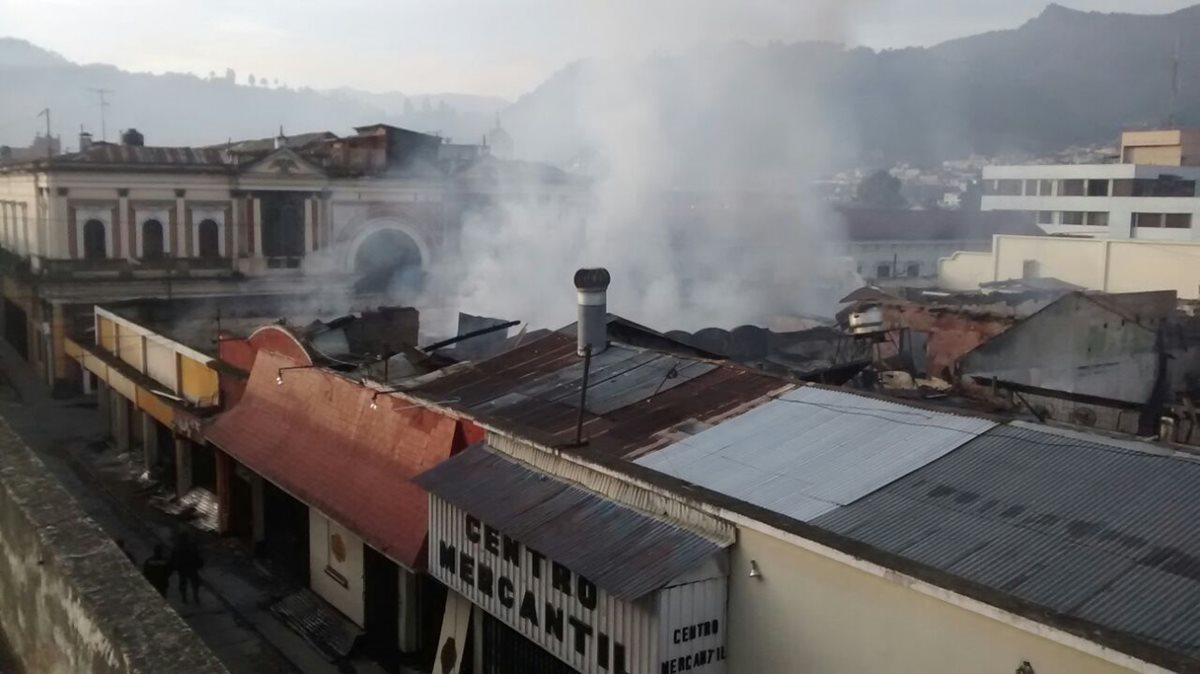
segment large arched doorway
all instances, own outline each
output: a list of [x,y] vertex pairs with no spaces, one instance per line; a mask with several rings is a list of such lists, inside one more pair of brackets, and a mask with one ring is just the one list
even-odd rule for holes
[[399,292],[418,291],[423,283],[422,254],[416,241],[403,231],[393,228],[384,228],[371,233],[360,242],[355,252],[354,269],[361,277],[356,287],[360,292]]

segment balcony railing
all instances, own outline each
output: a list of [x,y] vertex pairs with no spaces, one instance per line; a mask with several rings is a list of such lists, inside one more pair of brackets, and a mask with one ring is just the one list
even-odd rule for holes
[[228,258],[166,258],[147,260],[130,260],[118,258],[105,258],[101,259],[45,259],[42,264],[42,274],[49,277],[98,276],[123,276],[186,277],[196,273],[206,276],[223,272],[232,273],[234,269],[234,261]]

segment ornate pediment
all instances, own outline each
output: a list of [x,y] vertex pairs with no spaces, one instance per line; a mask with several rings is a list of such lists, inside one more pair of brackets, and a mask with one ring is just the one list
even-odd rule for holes
[[246,175],[282,177],[299,176],[324,176],[322,169],[288,148],[281,148],[273,151],[264,157],[248,165],[241,172]]

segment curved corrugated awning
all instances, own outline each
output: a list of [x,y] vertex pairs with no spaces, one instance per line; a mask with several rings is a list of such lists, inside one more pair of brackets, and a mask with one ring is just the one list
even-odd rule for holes
[[333,373],[315,369],[299,369],[283,372],[283,384],[275,383],[280,369],[292,363],[263,350],[258,355],[244,396],[236,406],[216,419],[207,430],[206,438],[253,471],[362,537],[367,544],[410,568],[424,568],[423,548],[428,526],[428,498],[411,478],[451,454],[458,422],[439,413],[390,396],[379,396],[376,410],[371,410],[372,390]]
[[535,470],[479,443],[417,477],[415,482],[437,496],[592,581],[615,597],[632,601],[666,586],[673,580],[700,566],[705,560],[726,547],[725,543],[619,504],[600,495]]

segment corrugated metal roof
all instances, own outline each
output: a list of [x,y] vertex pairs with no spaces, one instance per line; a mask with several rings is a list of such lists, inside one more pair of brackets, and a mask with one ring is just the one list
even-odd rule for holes
[[[592,360],[584,429],[589,449],[622,456],[669,440],[658,435],[682,422],[711,419],[763,398],[766,394],[790,386],[786,380],[733,365],[615,344]],[[532,430],[557,442],[573,442],[578,418],[579,391],[582,381],[582,360],[576,353],[575,337],[554,332],[541,339],[498,356],[471,365],[411,389],[409,393],[431,400],[456,400],[448,406],[495,425],[521,434]]]
[[275,383],[280,369],[295,363],[264,349],[258,352],[244,395],[238,403],[218,417],[206,431],[207,439],[255,472],[362,537],[372,547],[411,568],[424,568],[424,543],[428,526],[427,495],[411,481],[415,475],[452,454],[456,441],[457,422],[440,413],[392,396],[380,396],[375,402],[378,410],[371,410],[373,390],[338,375],[316,369],[299,369],[283,373],[282,384]]
[[815,387],[804,387],[787,393],[762,406],[637,460],[641,465],[804,522],[842,505],[848,504],[960,446],[995,425],[991,420],[926,410],[879,399]]
[[814,520],[814,524],[1059,612],[1092,622],[1191,657],[1200,657],[1200,460],[1111,444],[1093,435],[1091,440],[1014,426],[1000,426],[875,493]]
[[725,546],[721,543],[667,521],[662,521],[530,468],[478,444],[437,465],[414,480],[423,488],[585,577],[616,597],[633,600],[666,586],[671,581],[692,570]]
[[95,143],[85,151],[54,157],[52,161],[56,163],[161,165],[224,168],[227,164],[221,151],[216,149],[184,147],[133,146],[121,144],[103,143]]

